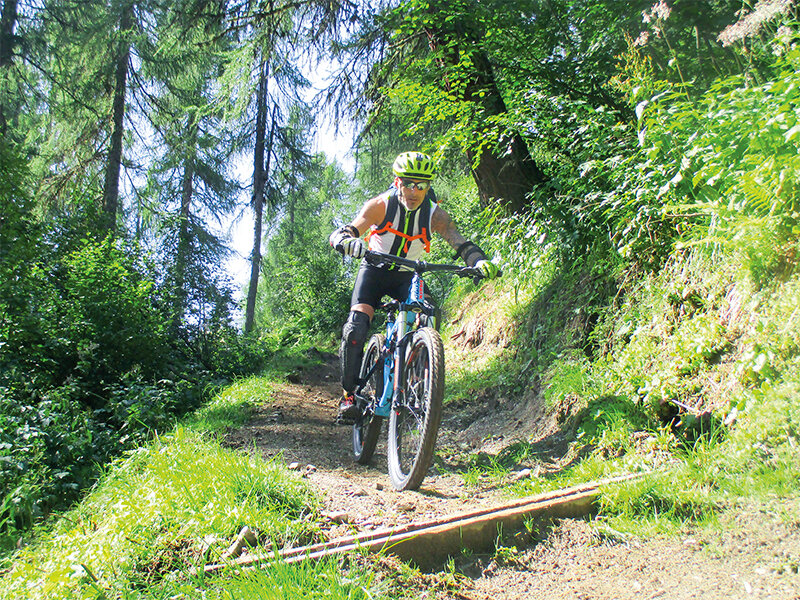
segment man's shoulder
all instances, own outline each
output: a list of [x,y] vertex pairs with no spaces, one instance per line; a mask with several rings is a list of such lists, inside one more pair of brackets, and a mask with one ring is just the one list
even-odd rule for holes
[[368,204],[385,204],[389,199],[391,195],[392,191],[391,189],[374,196],[367,201]]

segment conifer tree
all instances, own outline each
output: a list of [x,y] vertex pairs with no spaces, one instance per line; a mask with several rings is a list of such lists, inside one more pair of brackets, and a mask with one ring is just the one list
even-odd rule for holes
[[[264,208],[276,208],[279,196],[270,183],[272,176],[270,165],[277,153],[284,152],[287,138],[280,133],[291,106],[301,102],[300,91],[309,85],[300,74],[295,62],[298,58],[297,43],[298,39],[293,18],[296,6],[292,3],[271,1],[264,5],[257,6],[241,17],[251,25],[236,54],[239,58],[233,62],[252,65],[253,77],[248,76],[248,81],[238,83],[240,96],[243,91],[256,107],[252,131],[253,165],[253,184],[251,200],[254,217],[254,238],[251,256],[251,269],[246,302],[244,331],[251,332],[254,324],[255,308],[261,269]],[[284,145],[280,151],[277,145]]]
[[112,57],[114,73],[113,78],[111,131],[110,142],[105,168],[105,176],[103,190],[103,208],[105,229],[111,230],[115,228],[118,215],[119,199],[119,182],[123,153],[123,137],[125,129],[126,98],[127,96],[131,45],[130,36],[134,26],[134,7],[132,2],[123,0],[119,8],[119,18],[115,42],[113,46]]
[[159,15],[158,24],[143,51],[147,56],[142,75],[150,92],[147,122],[153,133],[153,147],[145,149],[152,158],[148,173],[148,186],[139,193],[141,210],[136,217],[148,234],[156,237],[167,266],[166,284],[175,331],[190,322],[204,327],[205,303],[225,295],[217,286],[216,268],[227,253],[224,243],[213,230],[212,223],[222,224],[233,212],[239,190],[231,174],[231,164],[242,143],[236,131],[238,123],[224,120],[224,112],[229,103],[215,92],[215,78],[224,65],[224,54],[230,42],[224,31],[224,24],[216,7],[187,3],[165,4]]
[[6,114],[9,108],[5,99],[8,92],[10,72],[14,55],[14,51],[17,41],[15,34],[17,15],[17,0],[4,0],[0,17],[0,136],[6,135],[8,115]]

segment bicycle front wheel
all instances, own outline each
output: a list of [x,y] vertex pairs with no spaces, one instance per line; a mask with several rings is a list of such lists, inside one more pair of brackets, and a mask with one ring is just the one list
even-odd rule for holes
[[384,385],[384,376],[383,361],[381,353],[385,338],[381,333],[372,336],[364,353],[360,374],[362,378],[377,364],[371,375],[367,380],[360,395],[364,402],[363,406],[359,403],[361,413],[353,427],[353,445],[354,459],[360,464],[367,464],[373,456],[384,419],[380,416],[374,415],[373,410],[382,396]]
[[402,379],[405,383],[401,394],[390,415],[388,449],[389,474],[393,485],[397,490],[417,489],[423,481],[432,460],[436,440],[441,419],[445,369],[443,344],[439,333],[432,328],[426,327],[414,332],[405,353]]

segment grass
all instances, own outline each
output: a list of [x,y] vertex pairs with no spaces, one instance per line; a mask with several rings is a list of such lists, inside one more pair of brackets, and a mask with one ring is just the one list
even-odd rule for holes
[[318,561],[311,561],[292,566],[277,564],[270,569],[240,573],[220,583],[211,595],[204,597],[235,600],[280,600],[288,598],[304,598],[310,600],[370,600],[388,597],[386,587],[375,580],[375,573],[363,567],[353,566],[345,571],[335,558]]
[[198,410],[185,420],[185,425],[192,430],[210,433],[223,431],[228,427],[237,427],[247,422],[253,407],[269,399],[274,390],[273,378],[262,376],[254,376],[238,380],[221,391],[214,400]]
[[[559,470],[512,485],[515,493],[532,494],[624,473],[653,472],[640,481],[610,486],[602,491],[601,512],[609,527],[634,534],[674,533],[685,527],[717,527],[718,515],[745,497],[754,501],[797,497],[800,483],[800,404],[796,400],[800,387],[800,274],[782,274],[781,279],[752,275],[752,265],[741,265],[741,254],[697,250],[674,255],[660,273],[638,277],[600,312],[589,338],[570,331],[569,315],[579,312],[586,280],[579,271],[559,273],[558,291],[542,280],[528,297],[528,307],[512,312],[499,306],[492,318],[505,315],[505,326],[517,332],[503,352],[493,348],[490,361],[471,360],[484,352],[483,346],[462,351],[450,340],[447,345],[448,375],[455,372],[455,394],[462,399],[493,393],[542,402],[552,412],[566,402],[572,409],[560,432],[571,444]],[[501,478],[518,462],[536,463],[531,443],[518,442],[512,449],[469,462],[463,476],[468,485]],[[468,297],[453,300],[465,314],[481,316],[486,306]],[[676,409],[678,404],[694,407],[694,413]],[[542,294],[557,299],[549,305],[541,299]],[[735,418],[733,426],[722,425],[724,418]]]
[[351,568],[345,577],[332,561],[295,567],[276,566],[257,573],[230,572],[207,580],[192,570],[219,559],[221,553],[245,525],[253,529],[263,550],[317,541],[316,519],[320,504],[305,482],[281,464],[224,448],[218,440],[218,433],[241,423],[255,404],[264,400],[271,388],[271,380],[255,376],[235,383],[177,429],[108,466],[95,489],[77,507],[35,531],[34,540],[18,552],[0,582],[0,598],[33,600],[57,598],[276,598],[302,596],[310,598],[381,598],[370,574]]
[[[303,484],[280,465],[224,449],[217,441],[183,428],[178,428],[174,433],[140,449],[108,468],[99,485],[77,508],[59,518],[52,530],[41,536],[35,544],[21,551],[15,561],[12,572],[4,578],[0,592],[6,598],[44,598],[67,597],[97,586],[117,594],[131,593],[135,590],[160,586],[164,577],[187,570],[217,556],[245,524],[255,530],[264,544],[281,546],[286,543],[313,536],[312,524],[305,517],[316,510],[317,502]],[[209,542],[207,536],[212,536],[219,541]]]

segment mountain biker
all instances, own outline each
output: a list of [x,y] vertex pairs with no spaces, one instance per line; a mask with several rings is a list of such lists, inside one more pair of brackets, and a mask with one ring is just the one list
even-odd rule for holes
[[[478,246],[464,237],[458,230],[448,213],[438,205],[431,184],[434,173],[434,164],[431,156],[418,152],[405,152],[396,157],[392,168],[395,178],[389,190],[367,201],[352,222],[337,229],[331,234],[329,240],[332,247],[347,256],[363,258],[367,247],[360,237],[368,232],[366,239],[370,249],[416,260],[420,259],[423,252],[429,252],[431,234],[435,232],[445,239],[468,266],[478,268],[486,278],[494,278],[499,270]],[[384,295],[402,301],[407,297],[413,273],[410,269],[393,265],[382,267],[373,266],[364,261],[361,265],[354,285],[349,316],[343,327],[340,354],[343,393],[339,409],[339,421],[352,422],[358,415],[353,393],[357,382],[364,346],[375,310]]]

